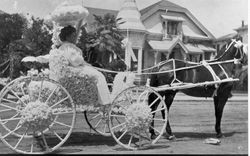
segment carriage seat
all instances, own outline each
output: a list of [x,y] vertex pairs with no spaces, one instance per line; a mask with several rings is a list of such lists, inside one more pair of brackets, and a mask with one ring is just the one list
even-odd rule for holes
[[49,64],[49,68],[50,72],[49,74],[49,78],[58,82],[68,91],[76,105],[94,105],[94,106],[98,105],[98,93],[96,85],[96,79],[93,77],[87,75],[86,73],[84,76],[80,68],[77,68],[70,66],[68,60],[62,55],[58,49],[54,49],[50,51]]

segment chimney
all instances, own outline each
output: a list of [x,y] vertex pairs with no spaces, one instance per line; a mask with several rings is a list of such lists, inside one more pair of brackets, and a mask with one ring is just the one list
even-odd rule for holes
[[242,20],[242,27],[244,27],[244,20]]

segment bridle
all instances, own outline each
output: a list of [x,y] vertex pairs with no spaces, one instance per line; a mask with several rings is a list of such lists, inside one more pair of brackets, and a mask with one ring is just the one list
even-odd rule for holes
[[237,53],[240,53],[240,58],[235,58],[234,59],[236,64],[241,63],[244,57],[244,53],[241,48],[243,45],[243,43],[239,40],[240,41],[236,41],[236,39],[231,39],[232,41],[231,42],[227,47],[224,53],[226,53],[234,43],[234,47],[238,48],[237,49],[237,50],[234,56],[235,57],[239,54]]

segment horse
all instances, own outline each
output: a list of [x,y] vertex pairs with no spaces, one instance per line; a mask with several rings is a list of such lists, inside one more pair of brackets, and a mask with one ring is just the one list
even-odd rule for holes
[[[245,55],[242,51],[242,46],[239,41],[234,40],[227,46],[225,45],[221,50],[222,52],[217,55],[214,60],[208,61],[209,65],[205,64],[188,62],[188,61],[173,59],[160,64],[152,69],[152,73],[156,72],[150,76],[150,86],[155,87],[166,85],[173,86],[173,82],[182,83],[182,82],[189,83],[197,83],[209,81],[214,81],[218,79],[222,79],[231,78],[234,76],[236,67],[237,67],[236,61],[240,61],[237,63],[243,63]],[[216,138],[220,138],[224,136],[221,130],[221,121],[224,107],[226,103],[231,96],[231,91],[234,83],[230,81],[211,85],[197,86],[195,87],[177,90],[168,90],[158,91],[161,96],[165,97],[165,103],[167,107],[167,111],[168,113],[173,102],[175,96],[178,91],[180,91],[187,95],[197,97],[213,97],[215,113],[216,120],[215,125]],[[169,119],[167,119],[166,131],[168,135],[167,139],[174,139],[175,137],[172,132],[170,124]],[[153,128],[155,123],[152,120],[149,130],[151,134],[151,138],[155,138],[156,136]],[[157,98],[153,95],[149,95],[148,99],[148,103],[151,103]],[[152,111],[156,110],[159,104],[159,100],[151,107]],[[218,64],[215,62],[225,62]],[[175,69],[183,69],[184,70],[172,70]],[[165,72],[167,71],[174,71],[172,72]],[[153,113],[153,117],[156,115]],[[164,113],[164,111],[161,112]]]

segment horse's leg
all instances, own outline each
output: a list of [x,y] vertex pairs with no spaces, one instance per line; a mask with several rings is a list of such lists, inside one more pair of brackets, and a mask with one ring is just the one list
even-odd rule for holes
[[[156,137],[157,135],[155,133],[153,128],[154,126],[154,120],[152,120],[151,125],[150,123],[149,131],[151,134],[151,139],[157,138]],[[151,94],[150,93],[148,100],[149,106],[157,97],[155,95]],[[160,101],[158,101],[156,102],[151,107],[151,111],[155,111],[156,110],[158,106]],[[151,114],[153,115],[153,119],[154,119],[155,115],[155,113]]]
[[[165,94],[165,102],[167,107],[167,111],[168,115],[167,122],[166,130],[167,134],[168,134],[167,139],[171,140],[175,139],[175,137],[172,132],[169,120],[169,111],[172,104],[175,96],[176,94],[176,92],[174,91],[168,92],[168,90]],[[165,117],[165,113],[163,110],[162,112],[162,114],[163,112]]]
[[219,138],[223,137],[223,135],[221,131],[221,121],[223,113],[224,107],[226,103],[227,102],[229,97],[231,97],[231,92],[233,85],[233,83],[222,83],[220,86],[219,90],[218,88],[217,96],[214,97],[215,116],[216,118],[215,130],[217,134],[216,133],[217,138]]
[[224,107],[228,99],[227,97],[221,97],[218,96],[214,97],[215,115],[216,119],[215,129],[216,133],[216,137],[219,138],[223,137],[223,135],[221,131],[221,121]]

